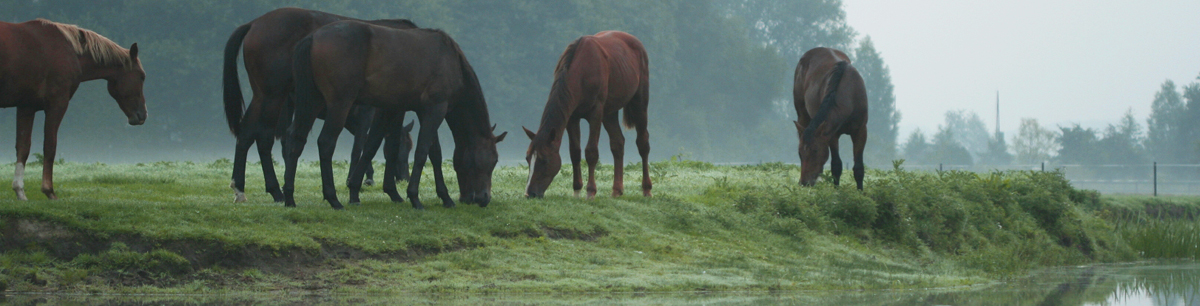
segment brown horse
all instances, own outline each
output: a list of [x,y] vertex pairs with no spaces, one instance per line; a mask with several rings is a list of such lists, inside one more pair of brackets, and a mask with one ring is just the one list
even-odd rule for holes
[[[288,100],[293,91],[292,56],[296,42],[320,27],[335,21],[356,19],[322,12],[295,8],[280,8],[267,13],[236,29],[227,42],[224,55],[224,105],[229,128],[237,139],[235,149],[234,168],[231,187],[235,190],[235,202],[244,202],[246,158],[251,145],[257,143],[267,191],[277,202],[284,200],[273,166],[271,152],[275,138],[282,138],[291,119],[292,111]],[[352,110],[345,127],[356,137],[350,161],[352,166],[359,163],[362,148],[374,111],[369,107]],[[244,102],[238,78],[237,59],[239,48],[244,45],[244,63],[254,96],[249,106],[243,111]],[[415,24],[407,19],[368,21],[375,24],[398,28],[416,28]],[[388,151],[407,152],[404,142],[412,143],[406,134],[396,134],[398,141],[389,141],[389,146],[398,146],[403,148]],[[408,179],[402,173],[399,179]],[[408,168],[405,163],[399,167]]]
[[801,57],[794,76],[794,102],[799,119],[794,122],[800,138],[799,153],[801,160],[801,172],[800,185],[813,186],[827,160],[832,155],[831,168],[834,186],[838,186],[842,170],[842,163],[838,150],[838,138],[843,134],[849,134],[853,143],[854,165],[853,170],[858,189],[862,190],[864,174],[863,153],[867,139],[868,105],[864,82],[860,74],[850,63],[848,56],[839,50],[827,48],[816,48],[808,51]]
[[[296,48],[294,62],[296,85],[296,114],[285,149],[286,168],[284,189],[288,206],[293,206],[295,167],[315,118],[315,110],[325,107],[327,118],[318,140],[324,197],[336,210],[342,208],[333,185],[331,157],[340,130],[351,107],[356,104],[375,106],[381,113],[371,130],[364,157],[368,159],[378,146],[381,136],[400,124],[405,111],[415,111],[421,123],[412,171],[407,192],[414,208],[424,209],[418,197],[421,173],[427,158],[431,160],[438,194],[446,208],[454,205],[445,185],[440,166],[442,159],[437,131],[443,120],[448,124],[455,141],[454,168],[458,175],[461,201],[486,205],[491,199],[491,176],[498,159],[496,145],[507,133],[494,136],[483,94],[475,73],[456,42],[442,31],[423,29],[395,29],[354,21],[338,21],[323,27],[301,41]],[[382,186],[394,202],[403,201],[391,183]],[[359,187],[353,178],[349,187],[354,201]],[[352,169],[352,178],[360,177],[362,170]]]
[[38,19],[18,24],[0,22],[0,107],[17,107],[17,159],[13,188],[19,199],[26,200],[23,175],[30,148],[34,116],[37,111],[45,110],[44,137],[44,163],[41,190],[50,199],[57,199],[53,187],[53,167],[57,144],[57,133],[70,100],[81,82],[99,79],[108,80],[108,91],[128,118],[129,125],[141,125],[146,121],[147,113],[142,89],[146,75],[139,60],[137,43],[126,50],[98,33],[75,26]]
[[598,147],[601,121],[608,133],[614,161],[614,184],[612,193],[614,197],[623,195],[623,165],[624,141],[617,114],[618,110],[624,109],[624,123],[627,128],[636,128],[637,136],[636,143],[643,162],[642,192],[644,196],[651,196],[652,185],[648,171],[649,135],[647,129],[647,117],[649,86],[648,57],[640,41],[632,35],[617,31],[604,31],[593,35],[581,37],[569,45],[561,56],[555,70],[554,82],[537,133],[524,129],[531,142],[525,157],[531,169],[526,188],[526,197],[542,197],[561,167],[560,148],[563,130],[567,131],[570,142],[570,152],[574,170],[573,187],[577,197],[582,187],[579,140],[580,119],[587,119],[590,128],[586,154],[589,170],[588,174],[587,197],[593,199],[597,191],[594,179],[595,168],[599,158]]

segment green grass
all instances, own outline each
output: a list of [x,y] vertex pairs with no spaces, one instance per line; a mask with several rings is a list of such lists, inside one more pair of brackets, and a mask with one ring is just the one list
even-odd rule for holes
[[[297,189],[298,208],[284,208],[263,191],[260,171],[248,171],[248,203],[234,203],[229,181],[230,162],[223,160],[211,163],[170,162],[130,165],[68,163],[56,166],[58,201],[46,201],[34,187],[27,189],[32,201],[0,200],[0,230],[9,249],[0,254],[0,288],[21,291],[184,293],[304,291],[344,293],[451,292],[591,292],[921,288],[983,284],[1046,266],[1135,260],[1140,256],[1105,216],[1116,214],[1100,208],[1113,200],[1071,188],[1060,173],[1027,171],[983,174],[960,172],[921,173],[898,170],[868,172],[865,192],[823,183],[813,188],[798,188],[799,167],[777,163],[748,166],[719,166],[693,161],[653,162],[654,198],[639,196],[640,165],[626,166],[627,197],[610,198],[612,165],[604,165],[597,173],[599,196],[592,201],[571,197],[570,168],[565,166],[544,199],[528,200],[521,196],[527,168],[499,167],[494,174],[493,201],[486,209],[470,205],[442,209],[435,195],[431,170],[424,174],[421,195],[429,210],[414,210],[406,203],[391,203],[377,186],[364,191],[362,205],[335,212],[321,201],[317,168],[310,162],[299,169]],[[451,166],[446,164],[447,184],[455,195],[456,184]],[[36,175],[29,175],[25,186],[40,186]],[[337,177],[344,176],[345,163],[337,163]]]

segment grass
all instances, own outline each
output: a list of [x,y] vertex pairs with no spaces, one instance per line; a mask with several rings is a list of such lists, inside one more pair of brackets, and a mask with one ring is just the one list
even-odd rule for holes
[[[407,203],[391,203],[377,186],[365,191],[362,205],[335,212],[321,201],[316,164],[304,164],[298,172],[297,208],[284,208],[261,190],[262,174],[248,170],[249,203],[234,203],[228,186],[230,163],[223,159],[212,163],[171,162],[114,165],[69,163],[56,165],[58,201],[47,201],[30,188],[31,201],[0,200],[0,246],[0,290],[21,291],[176,293],[260,292],[399,293],[720,291],[735,290],[799,290],[944,287],[988,283],[1046,266],[1135,260],[1144,257],[1108,217],[1120,215],[1114,200],[1071,188],[1060,173],[1019,171],[978,174],[954,171],[933,173],[869,170],[865,192],[823,183],[813,188],[798,188],[799,167],[779,163],[744,166],[719,166],[693,161],[670,161],[651,164],[655,197],[610,197],[612,165],[602,166],[597,175],[600,196],[591,202],[571,196],[569,166],[557,178],[545,199],[527,200],[520,195],[528,170],[523,167],[499,167],[494,174],[493,201],[486,209],[465,204],[449,210],[439,207],[430,170],[424,174],[421,195],[430,210],[412,210]],[[641,182],[640,165],[627,166],[625,182]],[[452,167],[446,164],[447,184],[456,190]],[[626,194],[639,194],[636,183],[629,183]],[[41,185],[32,175],[26,186]],[[344,174],[344,162],[334,168]]]

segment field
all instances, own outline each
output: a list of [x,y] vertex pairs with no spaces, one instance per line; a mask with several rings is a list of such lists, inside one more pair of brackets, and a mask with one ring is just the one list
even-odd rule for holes
[[[221,160],[209,163],[173,162],[116,165],[72,163],[56,165],[56,188],[62,201],[46,201],[38,190],[40,176],[26,175],[31,201],[0,200],[0,291],[99,293],[227,293],[264,292],[353,293],[605,292],[913,288],[977,285],[1020,276],[1040,267],[1138,260],[1159,257],[1197,257],[1196,249],[1162,247],[1179,239],[1161,233],[1172,231],[1194,235],[1198,198],[1107,197],[1071,188],[1060,173],[1022,171],[989,173],[868,170],[865,192],[824,183],[810,189],[796,186],[800,168],[780,163],[745,166],[717,166],[701,162],[676,160],[653,163],[654,198],[641,197],[636,183],[627,185],[625,197],[610,198],[612,165],[598,170],[599,196],[593,202],[571,196],[570,167],[564,167],[545,199],[522,198],[527,167],[501,167],[494,172],[494,201],[486,208],[463,204],[451,209],[442,208],[433,191],[431,171],[422,179],[422,197],[429,210],[415,211],[406,203],[391,203],[376,185],[364,191],[363,204],[336,212],[320,199],[317,166],[308,162],[300,167],[297,186],[298,208],[284,208],[262,191],[261,172],[248,170],[248,203],[234,203],[229,185],[230,161]],[[444,165],[452,195],[457,190],[450,164]],[[627,171],[626,182],[640,182],[640,171]],[[12,165],[0,166],[0,173],[12,173]],[[345,173],[345,162],[336,164],[337,173]],[[32,164],[27,173],[40,173],[40,167]]]

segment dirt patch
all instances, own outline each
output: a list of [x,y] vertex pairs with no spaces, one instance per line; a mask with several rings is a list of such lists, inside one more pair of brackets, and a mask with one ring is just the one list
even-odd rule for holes
[[[265,273],[277,274],[293,278],[305,278],[328,269],[332,261],[372,259],[383,260],[411,261],[438,253],[480,247],[479,243],[460,240],[450,241],[435,249],[417,246],[401,251],[377,253],[369,253],[355,248],[321,240],[319,249],[275,249],[256,245],[232,246],[216,241],[176,240],[156,240],[129,234],[100,236],[74,229],[55,223],[33,219],[7,218],[0,229],[0,251],[19,250],[41,251],[62,261],[70,261],[81,254],[98,254],[109,250],[114,243],[123,243],[130,251],[145,253],[157,250],[166,250],[187,258],[194,271],[215,267],[237,270],[253,268]],[[149,274],[144,271],[123,271],[117,274],[105,275],[124,285],[162,284],[171,277]]]

